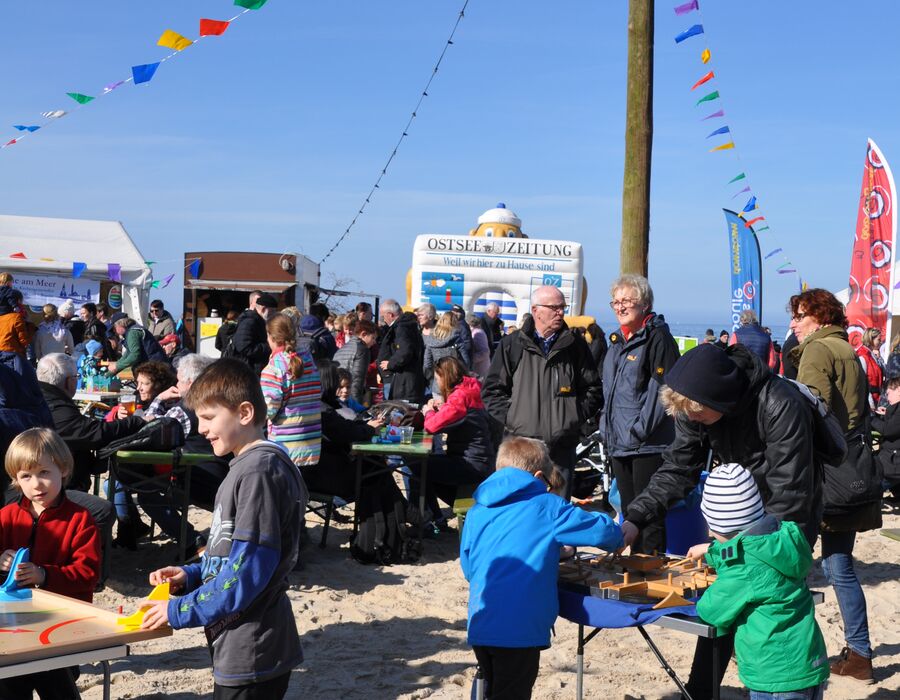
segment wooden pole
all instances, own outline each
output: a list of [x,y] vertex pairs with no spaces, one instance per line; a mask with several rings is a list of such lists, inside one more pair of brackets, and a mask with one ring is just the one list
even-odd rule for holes
[[620,253],[620,269],[623,274],[634,273],[647,277],[648,269],[651,160],[652,149],[654,0],[630,0],[628,22],[628,54],[625,153],[623,188],[622,230]]

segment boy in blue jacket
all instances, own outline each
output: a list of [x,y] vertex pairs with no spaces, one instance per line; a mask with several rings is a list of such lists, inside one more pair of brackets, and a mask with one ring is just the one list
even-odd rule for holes
[[497,470],[476,489],[474,497],[476,503],[468,513],[462,535],[460,560],[463,572],[470,585],[468,616],[468,638],[485,677],[487,698],[508,700],[529,699],[538,673],[540,650],[550,647],[550,630],[558,614],[557,582],[560,547],[564,545],[587,545],[613,550],[623,547],[622,532],[606,514],[583,511],[550,491],[554,472],[545,443],[530,438],[514,437],[503,442],[497,456]]

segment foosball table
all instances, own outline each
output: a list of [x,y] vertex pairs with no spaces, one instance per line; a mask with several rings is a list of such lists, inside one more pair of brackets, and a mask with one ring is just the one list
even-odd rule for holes
[[559,563],[559,581],[561,585],[572,590],[597,597],[637,603],[654,603],[653,609],[661,609],[692,604],[689,598],[696,598],[717,579],[714,570],[699,561],[687,558],[675,559],[660,555],[630,555],[578,553],[573,557]]

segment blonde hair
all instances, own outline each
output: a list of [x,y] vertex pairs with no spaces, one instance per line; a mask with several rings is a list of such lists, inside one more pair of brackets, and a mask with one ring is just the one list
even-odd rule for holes
[[283,345],[286,352],[290,355],[289,368],[291,374],[294,379],[298,379],[304,375],[304,364],[302,358],[296,354],[296,330],[292,319],[283,313],[279,313],[270,318],[266,324],[266,331],[278,345]]
[[0,272],[0,286],[10,285],[14,283],[14,279],[11,273],[5,272]]
[[667,386],[663,386],[660,390],[659,397],[661,402],[665,409],[667,414],[674,417],[678,415],[689,416],[700,412],[706,409],[704,405],[679,393]]
[[450,311],[443,313],[432,331],[432,336],[438,339],[445,339],[451,336],[458,323],[458,322],[454,314]]
[[46,303],[42,308],[43,317],[45,322],[51,322],[55,320],[59,317],[58,312],[57,306],[50,303]]
[[503,441],[497,453],[496,470],[509,467],[517,468],[539,477],[547,486],[549,492],[562,496],[566,488],[567,478],[563,471],[551,461],[546,443],[536,439],[521,437],[510,437]]
[[883,334],[879,329],[870,327],[865,330],[862,337],[862,344],[868,348],[876,350],[879,349],[873,344],[873,340],[876,336],[880,336]]
[[5,462],[5,470],[18,489],[17,475],[20,471],[30,469],[45,456],[49,456],[61,471],[63,479],[63,486],[68,483],[74,468],[74,461],[71,452],[66,444],[56,432],[49,428],[31,428],[19,434],[11,443],[6,453]]

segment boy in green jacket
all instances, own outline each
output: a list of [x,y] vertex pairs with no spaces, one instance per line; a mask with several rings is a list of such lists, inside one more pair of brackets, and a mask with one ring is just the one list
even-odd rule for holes
[[717,579],[697,603],[697,612],[704,621],[717,627],[720,634],[733,630],[739,678],[750,690],[750,700],[785,698],[792,700],[821,700],[829,673],[825,644],[814,614],[814,603],[804,580],[812,564],[812,553],[803,534],[794,522],[778,520],[765,512],[754,478],[739,464],[725,464],[712,471],[705,485],[700,507],[715,542],[693,546],[687,555],[698,559],[705,554],[706,563],[717,571]]

